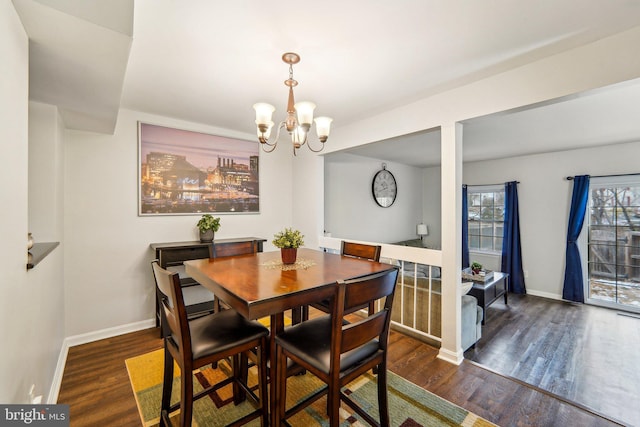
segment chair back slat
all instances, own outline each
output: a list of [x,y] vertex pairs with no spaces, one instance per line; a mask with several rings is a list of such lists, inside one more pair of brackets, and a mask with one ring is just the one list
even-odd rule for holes
[[371,245],[342,241],[341,244],[341,255],[346,256],[350,256],[369,260],[378,262],[380,258],[381,246],[377,245]]
[[181,353],[191,355],[191,341],[186,310],[185,306],[179,277],[177,273],[173,273],[160,267],[158,260],[153,260],[152,266],[157,288],[162,295],[160,303],[169,329],[169,333],[175,345]]
[[391,274],[386,274],[369,280],[362,280],[358,279],[343,282],[347,285],[345,292],[344,301],[344,311],[350,313],[351,309],[359,307],[368,303],[385,297],[393,293],[396,281]]
[[359,347],[383,334],[387,319],[390,318],[388,310],[382,310],[358,322],[347,325],[342,328],[342,340],[340,353],[344,353],[355,348]]
[[[334,359],[334,363],[338,363],[339,355],[362,345],[378,337],[381,346],[386,346],[391,316],[391,309],[397,280],[398,270],[394,269],[372,274],[355,279],[338,282],[336,294],[333,301],[332,316],[333,337],[331,354]],[[342,321],[344,314],[350,308],[362,305],[379,299],[384,299],[384,308],[380,311],[354,323],[344,325]]]

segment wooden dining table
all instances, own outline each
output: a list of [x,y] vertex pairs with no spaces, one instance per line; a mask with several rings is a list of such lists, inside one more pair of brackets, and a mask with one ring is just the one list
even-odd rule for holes
[[[275,361],[275,337],[284,327],[284,311],[295,310],[312,303],[321,301],[332,296],[334,292],[334,285],[337,281],[357,278],[362,276],[395,268],[391,265],[304,248],[299,248],[296,263],[292,265],[282,265],[280,251],[236,256],[185,261],[186,273],[247,319],[259,319],[270,315],[270,359]],[[277,378],[277,363],[270,363],[270,378]],[[270,396],[278,396],[276,381],[270,381]],[[274,420],[276,399],[271,398],[270,407],[272,426]]]

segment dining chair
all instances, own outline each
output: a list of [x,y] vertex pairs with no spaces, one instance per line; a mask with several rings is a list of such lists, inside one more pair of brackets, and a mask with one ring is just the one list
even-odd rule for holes
[[[221,302],[219,298],[192,278],[187,276],[183,262],[189,260],[207,258],[216,258],[226,256],[234,256],[246,254],[252,254],[257,252],[258,246],[256,241],[237,242],[232,245],[221,245],[219,246],[214,243],[206,246],[199,247],[194,250],[173,252],[175,251],[160,251],[159,258],[159,263],[161,267],[170,271],[178,273],[183,287],[183,294],[188,317],[193,318],[204,315],[213,313],[228,307]],[[161,333],[166,333],[165,329],[162,325],[162,314],[160,317]]]
[[[336,282],[335,293],[331,303],[331,314],[315,318],[287,328],[275,337],[278,368],[278,393],[276,414],[277,426],[322,396],[327,395],[327,410],[330,426],[339,426],[339,402],[343,401],[367,422],[375,426],[389,426],[387,392],[387,352],[392,303],[398,274],[396,268],[350,280]],[[287,409],[286,404],[287,383],[285,367],[289,359],[299,365],[328,385]],[[377,367],[379,422],[340,390],[343,387],[369,370]],[[379,299],[384,299],[384,307],[378,312],[352,323],[344,322],[344,314],[355,308]]]
[[371,245],[351,242],[343,241],[341,243],[341,255],[354,257],[363,259],[367,259],[371,261],[379,262],[380,258],[381,250],[381,245]]
[[[261,426],[268,425],[268,403],[266,370],[268,329],[257,322],[247,320],[234,310],[225,310],[189,320],[185,308],[182,290],[178,274],[163,269],[155,259],[152,266],[157,288],[161,295],[161,305],[169,332],[164,338],[164,368],[160,420],[160,427],[171,427],[170,414],[180,408],[180,426],[191,426],[194,400],[204,397],[229,384],[233,384],[234,404],[240,404],[248,395],[257,406],[255,410],[237,420],[231,425],[241,425],[257,418],[261,418]],[[193,386],[193,370],[231,357],[233,370],[232,375],[218,383],[194,395]],[[258,396],[247,385],[246,362],[246,354],[257,348]],[[179,402],[171,405],[171,398],[173,379],[174,361],[178,364],[180,371],[181,389]]]
[[[166,251],[162,250],[157,254],[160,267],[174,273],[178,274],[183,290],[183,296],[187,314],[190,319],[209,314],[215,312],[215,297],[212,292],[202,286],[192,278],[187,275],[183,263],[184,261],[193,259],[212,258],[214,253],[213,246],[210,244],[178,251]],[[156,309],[159,314],[159,322],[161,338],[165,336],[168,332],[165,325],[164,314],[160,307],[161,295],[157,293],[156,300]]]
[[[372,245],[343,241],[341,241],[341,255],[356,258],[365,259],[371,261],[380,262],[381,245]],[[319,302],[311,304],[311,306],[325,313],[330,313],[330,300],[324,300]],[[367,307],[369,316],[375,312],[375,301],[370,301],[366,306],[358,307],[354,307],[352,311],[357,311]],[[303,314],[305,320],[308,319],[308,314]]]
[[[218,248],[214,243],[213,248],[213,258],[216,258],[230,256],[236,256],[250,254],[255,254],[258,250],[258,246],[256,241],[247,241],[240,244],[222,246]],[[216,312],[229,308],[229,306],[227,305],[216,296],[214,298],[214,308]]]

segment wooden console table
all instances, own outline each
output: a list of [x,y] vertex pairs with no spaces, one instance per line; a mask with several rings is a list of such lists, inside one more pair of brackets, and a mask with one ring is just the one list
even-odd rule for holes
[[[160,259],[160,251],[173,252],[187,252],[204,248],[208,248],[211,244],[210,242],[190,241],[183,242],[150,243],[150,246],[155,252],[156,259]],[[263,252],[263,243],[266,242],[266,239],[254,237],[244,237],[241,238],[217,239],[213,241],[213,251],[214,257],[224,256],[225,252],[235,246],[250,242],[255,242],[258,252]]]
[[473,288],[467,293],[477,298],[478,304],[483,310],[483,315],[482,324],[485,325],[486,315],[486,308],[500,297],[504,296],[504,303],[507,304],[508,300],[508,273],[494,272],[494,277],[486,282],[473,282]]

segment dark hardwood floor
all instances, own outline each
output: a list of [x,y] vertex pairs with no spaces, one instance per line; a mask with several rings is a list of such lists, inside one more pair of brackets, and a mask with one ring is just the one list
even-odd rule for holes
[[509,295],[509,304],[505,305],[501,299],[488,308],[486,323],[483,328],[483,336],[476,346],[465,353],[465,357],[496,372],[522,381],[598,412],[627,425],[640,426],[640,329],[640,318],[621,315],[615,310],[580,304],[575,304],[532,296]]
[[[437,359],[437,349],[400,333],[392,332],[390,340],[389,369],[430,391],[463,407],[501,426],[568,426],[601,427],[618,425],[597,415],[519,382],[504,377],[467,361],[458,366]],[[125,359],[162,347],[157,329],[150,329],[70,348],[58,401],[70,405],[71,426],[137,426],[141,425],[125,365]]]

